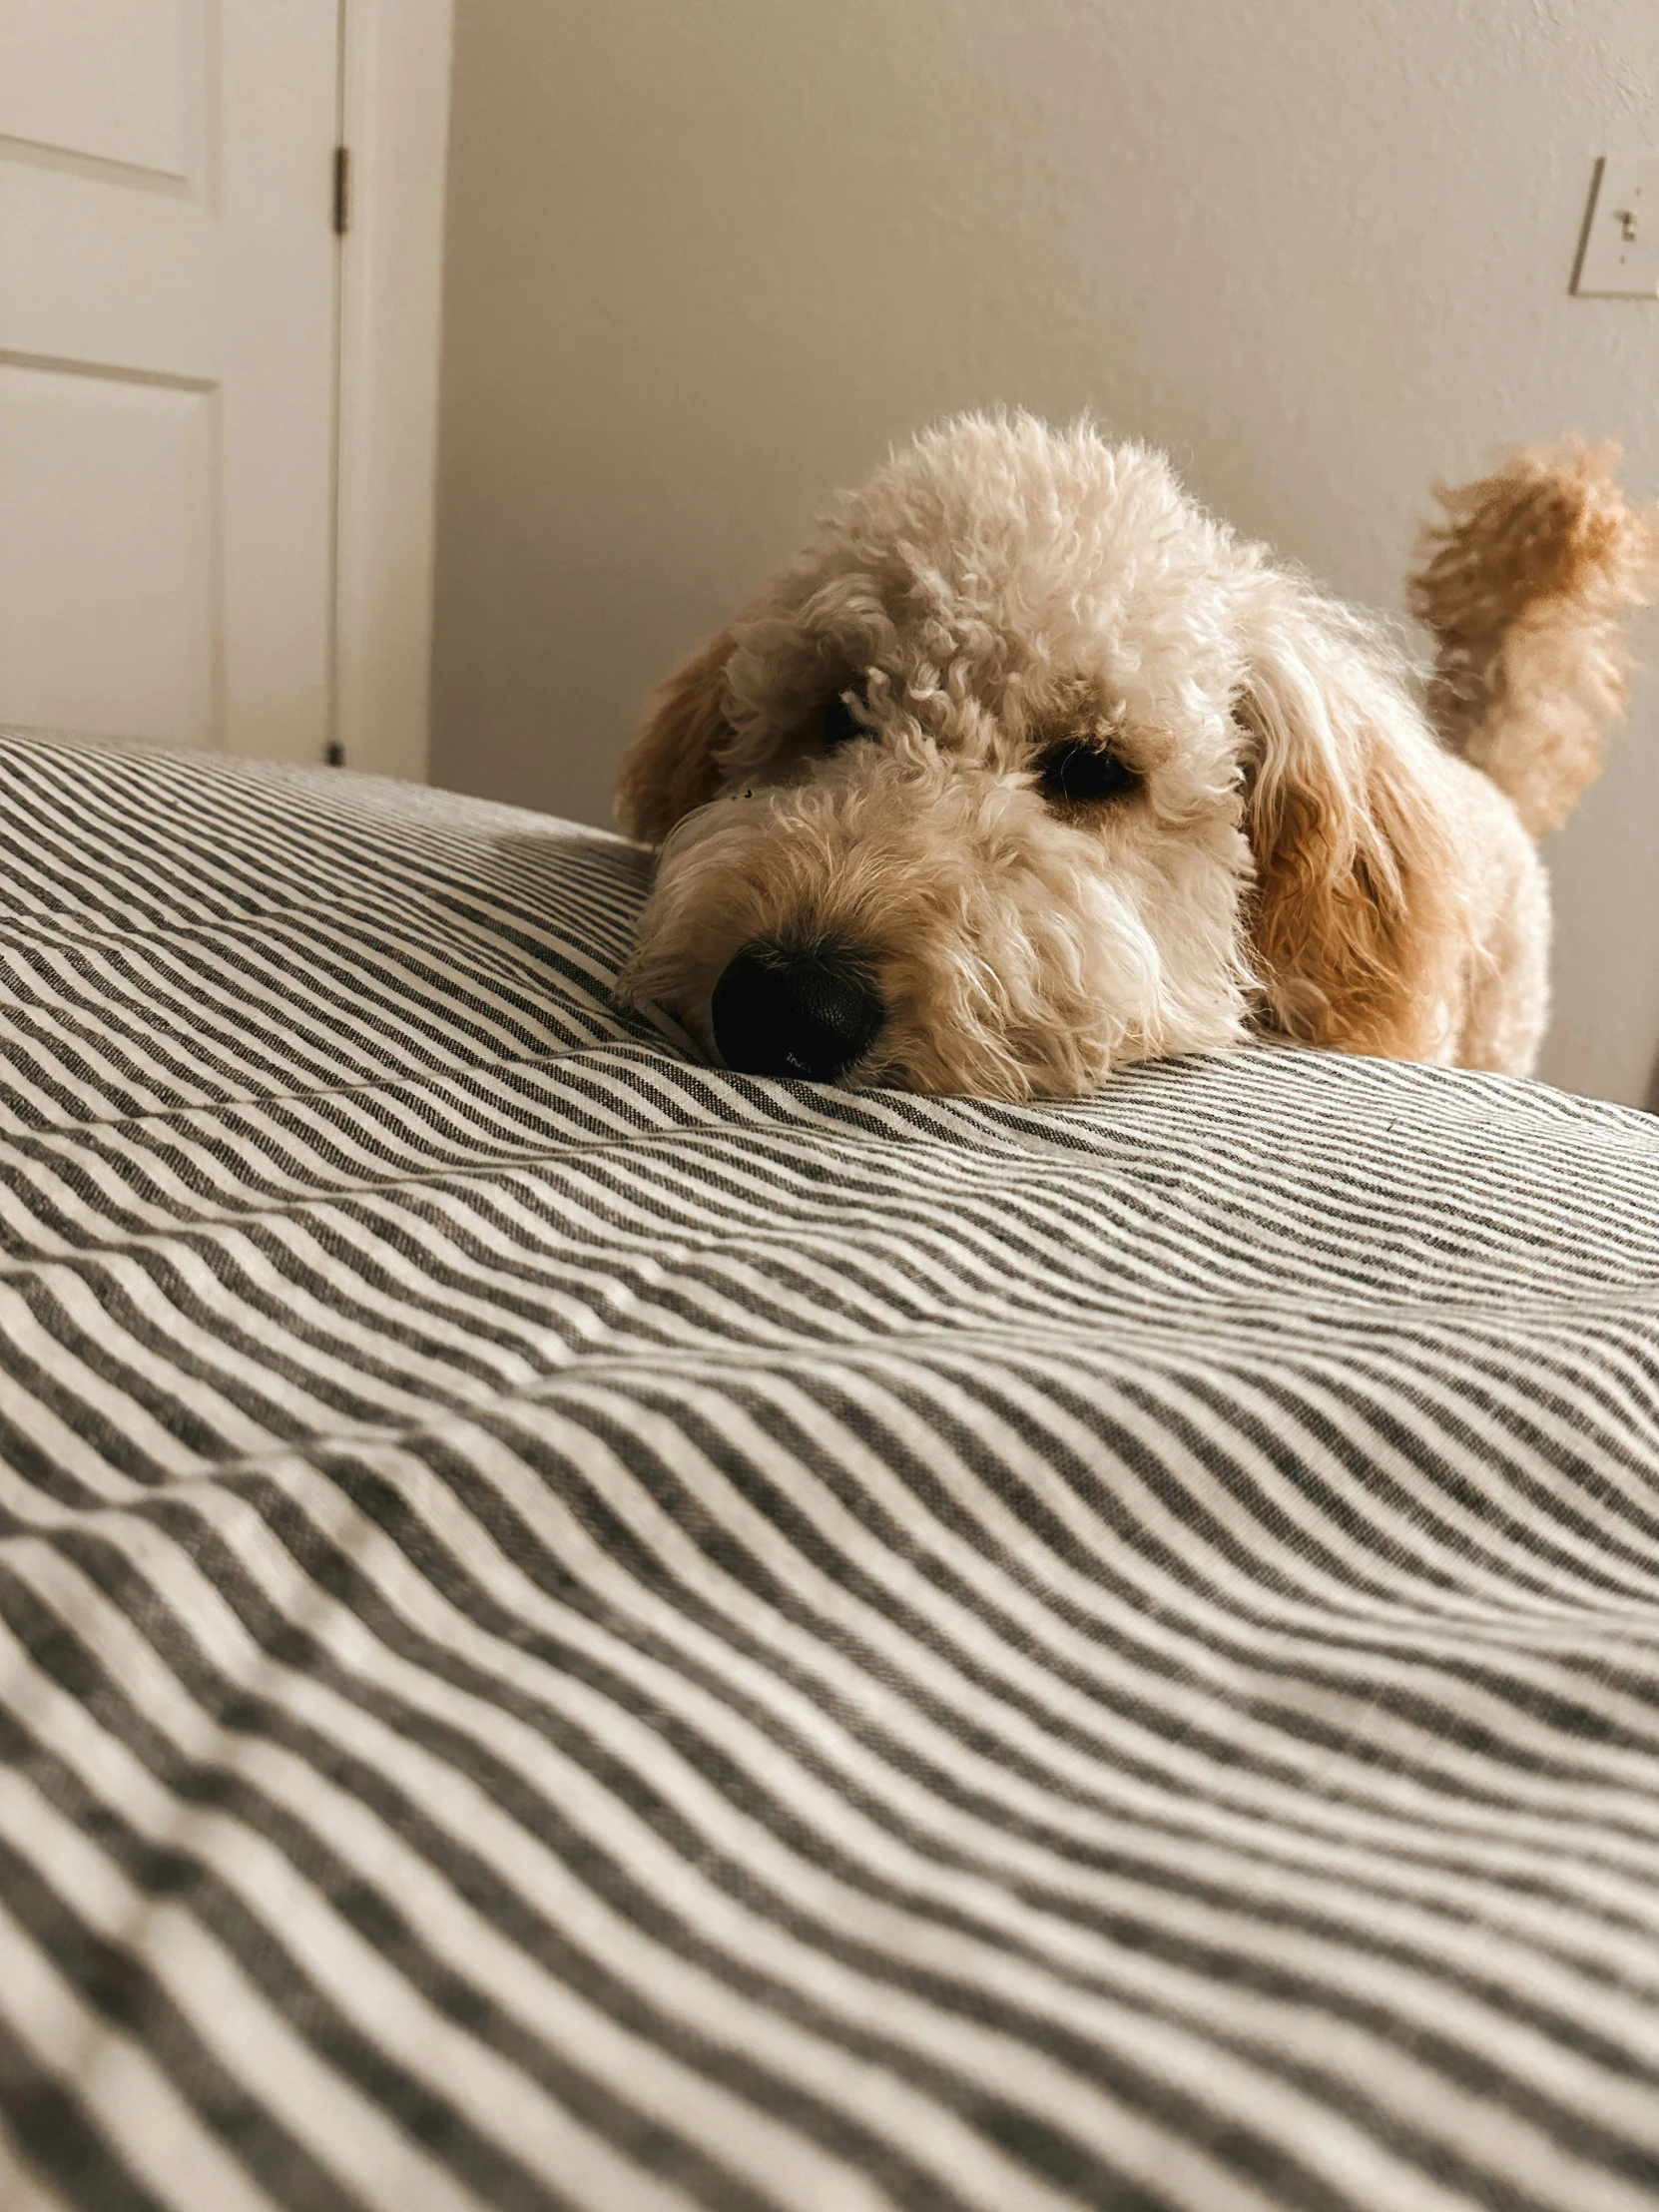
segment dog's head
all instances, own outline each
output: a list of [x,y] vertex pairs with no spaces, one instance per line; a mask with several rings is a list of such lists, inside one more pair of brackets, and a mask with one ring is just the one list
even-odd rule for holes
[[618,809],[626,827],[663,849],[622,996],[671,1010],[705,1047],[739,1070],[998,1097],[1076,1094],[1123,1061],[1232,1043],[1257,1009],[1291,1034],[1355,1049],[1416,1049],[1444,930],[1428,912],[1442,852],[1420,770],[1432,741],[1376,639],[1195,507],[1157,454],[1107,443],[1088,422],[1058,434],[1029,417],[967,417],[922,434],[837,507],[800,558],[665,685],[623,766]]

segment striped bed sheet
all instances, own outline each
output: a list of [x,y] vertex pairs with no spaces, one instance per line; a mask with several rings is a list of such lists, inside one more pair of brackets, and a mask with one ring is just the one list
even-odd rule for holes
[[9,2212],[586,2212],[1359,2208],[1626,2212],[1659,2205],[1659,1150],[1648,1118],[1504,1079],[1268,1049],[1128,1070],[1083,1104],[1023,1108],[740,1079],[682,1059],[607,995],[645,885],[638,851],[597,831],[367,779],[12,741],[0,746],[4,994],[0,1493],[0,2204]]

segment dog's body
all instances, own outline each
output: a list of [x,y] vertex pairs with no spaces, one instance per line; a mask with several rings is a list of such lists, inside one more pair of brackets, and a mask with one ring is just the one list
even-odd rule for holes
[[961,417],[919,437],[837,508],[800,559],[667,683],[624,765],[618,807],[626,827],[663,849],[624,995],[666,1008],[727,1065],[759,1072],[1004,1097],[1077,1094],[1132,1058],[1229,1046],[1255,1026],[1340,1049],[1526,1072],[1547,1018],[1548,887],[1532,839],[1561,821],[1598,766],[1601,733],[1624,705],[1623,609],[1648,595],[1655,533],[1617,492],[1606,452],[1519,453],[1496,476],[1454,494],[1412,596],[1440,651],[1425,703],[1381,635],[1196,508],[1156,454],[1018,418]]

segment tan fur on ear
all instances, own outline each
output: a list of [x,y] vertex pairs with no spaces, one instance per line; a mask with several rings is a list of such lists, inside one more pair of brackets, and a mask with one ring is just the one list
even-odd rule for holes
[[1303,1042],[1350,1052],[1427,1060],[1443,1057],[1454,1043],[1466,933],[1454,887],[1464,874],[1435,801],[1435,743],[1389,671],[1385,649],[1348,615],[1282,579],[1283,591],[1258,640],[1253,676],[1234,712],[1255,741],[1247,822],[1259,877],[1252,932],[1267,1025]]
[[730,632],[721,632],[691,656],[648,698],[646,719],[626,752],[620,770],[614,809],[619,825],[644,842],[659,844],[680,820],[713,798],[719,784],[718,749],[732,735],[724,713],[724,672],[735,646]]

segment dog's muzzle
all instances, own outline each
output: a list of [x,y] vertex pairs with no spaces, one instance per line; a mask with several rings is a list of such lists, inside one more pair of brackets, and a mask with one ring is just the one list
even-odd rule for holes
[[827,943],[798,948],[760,940],[741,949],[726,967],[712,994],[711,1017],[715,1041],[727,1067],[738,1072],[829,1081],[840,1075],[868,1051],[885,1021],[885,1007],[868,963],[851,949]]

